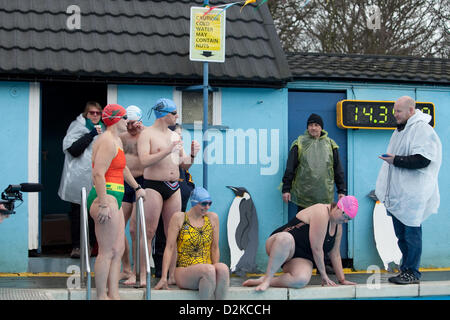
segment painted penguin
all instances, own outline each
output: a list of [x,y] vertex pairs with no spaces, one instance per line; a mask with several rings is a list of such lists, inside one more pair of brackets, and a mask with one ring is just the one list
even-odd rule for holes
[[384,270],[393,271],[389,264],[393,263],[399,266],[402,256],[402,254],[398,246],[398,240],[395,234],[392,217],[388,215],[385,206],[377,198],[373,190],[368,196],[375,201],[375,205],[373,213],[373,220],[374,236],[377,250],[384,265]]
[[227,186],[235,193],[235,197],[229,209],[227,224],[227,232],[230,251],[230,270],[238,275],[243,276],[247,273],[260,272],[256,266],[255,261],[258,245],[258,221],[255,206],[248,191],[243,187],[237,187]]

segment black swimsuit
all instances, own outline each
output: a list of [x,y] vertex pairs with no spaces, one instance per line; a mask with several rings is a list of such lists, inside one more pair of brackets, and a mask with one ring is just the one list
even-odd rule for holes
[[144,188],[148,188],[156,190],[162,197],[164,201],[168,199],[180,188],[179,183],[178,181],[172,182],[166,181],[162,181],[150,180],[144,179],[143,186]]
[[[311,247],[309,236],[309,232],[310,226],[297,218],[298,217],[294,217],[286,224],[281,227],[277,228],[271,235],[281,232],[289,232],[293,236],[295,243],[295,250],[294,254],[292,258],[302,258],[310,260],[315,265],[315,263]],[[329,228],[330,222],[328,222],[326,236],[324,240],[323,248],[324,256],[330,252],[334,246],[337,229],[337,225],[333,236],[330,236],[329,232]]]

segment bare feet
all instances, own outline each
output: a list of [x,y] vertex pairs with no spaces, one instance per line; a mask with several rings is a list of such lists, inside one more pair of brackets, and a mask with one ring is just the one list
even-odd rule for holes
[[176,281],[174,276],[170,276],[168,280],[168,284],[171,285],[176,285]]
[[125,285],[135,285],[136,283],[136,275],[133,273],[131,273],[127,279],[122,283]]
[[261,277],[257,279],[249,279],[242,283],[244,284],[241,285],[245,286],[250,287],[261,285],[260,284],[263,282],[264,278],[265,277]]
[[255,291],[265,291],[270,285],[270,279],[266,278],[267,277],[263,276],[257,279],[249,279],[245,281],[242,285],[244,286],[253,287],[251,286],[256,286]]
[[124,279],[128,279],[134,274],[130,271],[124,271],[120,273],[120,276],[119,281]]

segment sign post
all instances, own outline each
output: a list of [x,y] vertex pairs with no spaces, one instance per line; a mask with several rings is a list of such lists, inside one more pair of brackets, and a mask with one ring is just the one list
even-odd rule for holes
[[[206,134],[208,127],[208,94],[209,90],[208,77],[208,62],[225,62],[225,13],[221,10],[215,9],[211,10],[207,7],[191,7],[190,26],[190,61],[203,61],[203,121],[202,125],[203,141],[203,188],[208,189],[208,183],[206,149],[207,145]],[[204,6],[208,5],[210,1],[204,0]]]

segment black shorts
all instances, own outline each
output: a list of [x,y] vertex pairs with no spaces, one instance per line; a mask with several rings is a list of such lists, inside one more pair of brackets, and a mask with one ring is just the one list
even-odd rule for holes
[[[123,198],[123,202],[134,203],[136,200],[135,190],[129,185],[124,181],[125,192]],[[136,182],[140,185],[143,186],[144,182],[144,180],[143,176],[138,176],[140,177],[135,178]]]
[[146,188],[152,189],[158,192],[162,197],[164,201],[170,198],[180,187],[178,180],[174,182],[164,181],[148,180],[144,179],[143,186],[146,190]]

